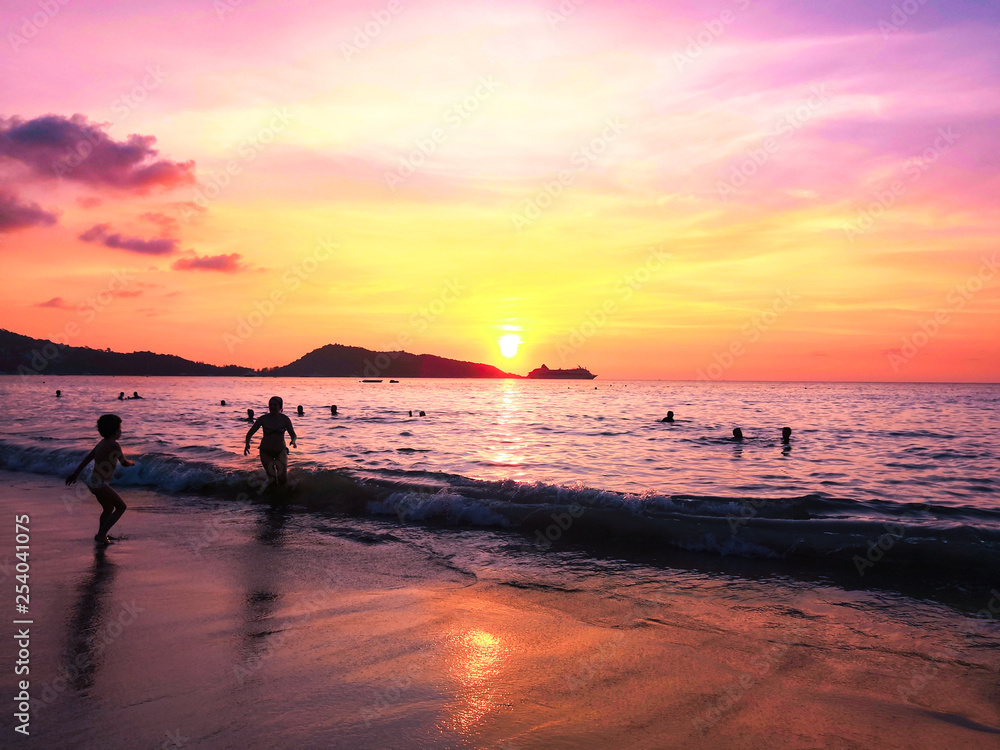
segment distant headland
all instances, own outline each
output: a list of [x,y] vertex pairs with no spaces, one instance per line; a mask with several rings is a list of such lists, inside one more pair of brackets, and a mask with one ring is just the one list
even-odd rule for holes
[[523,378],[490,365],[463,361],[426,354],[413,354],[401,351],[379,352],[358,347],[330,344],[317,349],[286,365],[257,370],[236,365],[219,366],[185,359],[181,357],[144,351],[127,353],[58,344],[52,341],[36,339],[0,329],[0,374],[43,375],[167,376],[320,377],[407,378]]

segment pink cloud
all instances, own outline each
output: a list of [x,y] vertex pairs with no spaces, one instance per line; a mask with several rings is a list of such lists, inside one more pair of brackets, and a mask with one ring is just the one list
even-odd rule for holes
[[52,114],[28,120],[18,117],[0,120],[0,156],[28,167],[36,178],[59,177],[94,186],[105,186],[142,194],[154,187],[171,188],[194,182],[194,161],[178,162],[156,158],[159,152],[154,148],[156,137],[132,134],[124,141],[116,141],[103,131],[103,125],[89,122],[84,115],[76,114],[69,118]]
[[97,224],[77,237],[84,242],[99,242],[110,248],[127,250],[136,253],[150,255],[165,255],[173,253],[176,249],[177,241],[169,238],[159,238],[147,240],[133,237],[129,237],[116,233],[109,233],[110,226],[106,224]]
[[218,271],[228,273],[232,273],[245,270],[241,254],[234,253],[211,256],[198,256],[192,252],[190,257],[181,258],[174,262],[172,267],[176,270],[199,270]]
[[36,203],[23,202],[11,193],[0,191],[0,232],[11,232],[37,226],[50,226],[58,222],[58,215],[52,212],[44,210]]
[[54,297],[45,302],[36,303],[34,307],[62,309],[71,309],[71,306],[61,297]]

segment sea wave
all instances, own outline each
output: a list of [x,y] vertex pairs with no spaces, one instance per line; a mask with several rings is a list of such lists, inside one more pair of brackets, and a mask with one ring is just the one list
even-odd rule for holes
[[[508,480],[486,481],[442,472],[394,470],[362,472],[315,466],[295,468],[293,482],[281,500],[310,509],[396,518],[399,522],[507,529],[525,533],[539,548],[568,543],[623,542],[746,557],[805,558],[854,565],[862,575],[871,568],[905,567],[913,571],[958,569],[966,575],[1000,571],[1000,512],[974,507],[880,501],[858,502],[817,493],[790,497],[739,497],[621,493],[582,485],[562,485]],[[225,468],[206,460],[149,452],[134,467],[117,469],[115,485],[142,487],[173,494],[205,495],[226,499],[276,499],[262,484],[263,472]],[[85,452],[46,445],[25,446],[0,442],[0,469],[54,476],[69,475]]]

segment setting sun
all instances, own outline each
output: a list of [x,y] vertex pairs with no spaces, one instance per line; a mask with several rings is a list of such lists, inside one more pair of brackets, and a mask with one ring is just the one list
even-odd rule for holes
[[517,354],[519,346],[522,342],[520,336],[516,334],[507,334],[499,338],[499,344],[501,353],[504,357],[511,358]]

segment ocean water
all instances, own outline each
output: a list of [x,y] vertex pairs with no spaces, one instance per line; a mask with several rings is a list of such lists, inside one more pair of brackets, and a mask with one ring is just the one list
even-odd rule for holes
[[[543,545],[561,538],[552,525],[575,525],[576,531],[648,538],[679,547],[735,555],[880,560],[885,552],[900,561],[950,560],[959,565],[993,566],[1000,558],[1000,459],[995,427],[1000,406],[999,385],[933,384],[715,383],[711,382],[414,380],[365,384],[356,379],[89,377],[6,377],[0,377],[0,396],[12,407],[0,435],[0,469],[66,475],[98,438],[93,424],[100,413],[115,412],[123,418],[122,447],[138,466],[119,470],[115,483],[175,492],[218,494],[259,491],[262,473],[255,452],[243,456],[246,408],[264,413],[269,396],[282,395],[298,436],[298,448],[290,453],[291,501],[418,522],[524,528]],[[117,401],[121,390],[143,394],[144,400]],[[790,445],[780,444],[781,427],[793,429]],[[735,444],[730,431],[740,426],[746,439]],[[675,412],[675,424],[659,423],[668,410]]]

